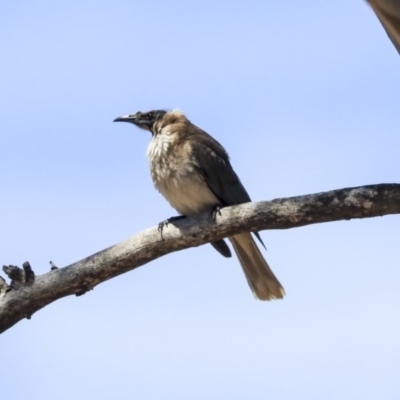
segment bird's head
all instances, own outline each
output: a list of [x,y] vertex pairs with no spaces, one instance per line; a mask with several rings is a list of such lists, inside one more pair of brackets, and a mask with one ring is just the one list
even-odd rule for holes
[[134,124],[140,128],[150,131],[154,134],[153,128],[155,123],[163,118],[167,111],[163,110],[152,110],[154,111],[144,112],[146,113],[138,112],[135,114],[130,114],[121,116],[115,119],[114,122],[129,122]]

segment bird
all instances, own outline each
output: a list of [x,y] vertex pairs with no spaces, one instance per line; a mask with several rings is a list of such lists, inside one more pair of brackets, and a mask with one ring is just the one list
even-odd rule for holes
[[[155,187],[182,217],[187,217],[206,212],[214,212],[220,208],[250,202],[250,197],[231,165],[229,155],[223,146],[209,134],[192,123],[181,111],[176,109],[171,111],[159,110],[123,115],[115,119],[114,122],[129,122],[142,129],[150,132],[152,136],[147,149],[147,157],[149,162],[151,175]],[[275,276],[250,233],[241,233],[229,237],[243,270],[248,283],[255,297],[261,300],[282,299],[285,294],[283,287]],[[215,249],[225,257],[231,257],[231,251],[223,239],[211,243]],[[254,232],[255,236],[263,243],[258,233]]]

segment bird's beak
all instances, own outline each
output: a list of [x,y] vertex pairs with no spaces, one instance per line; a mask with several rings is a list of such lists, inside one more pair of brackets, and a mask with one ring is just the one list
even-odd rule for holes
[[112,122],[126,122],[135,123],[136,121],[136,115],[124,115],[119,117],[118,117]]

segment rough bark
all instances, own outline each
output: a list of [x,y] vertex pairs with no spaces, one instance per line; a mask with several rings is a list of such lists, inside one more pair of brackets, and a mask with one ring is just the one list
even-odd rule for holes
[[317,223],[373,217],[400,213],[400,184],[380,184],[374,185],[343,189],[314,194],[254,203],[248,203],[237,206],[224,208],[216,217],[215,224],[209,214],[202,214],[191,218],[175,221],[164,227],[161,233],[156,226],[139,233],[123,242],[108,248],[64,268],[57,268],[51,261],[51,271],[39,276],[35,276],[28,262],[24,263],[23,269],[13,266],[4,266],[3,270],[12,281],[9,285],[0,276],[0,334],[24,318],[29,318],[32,314],[54,301],[68,295],[81,295],[90,290],[100,283],[141,266],[155,259],[172,252],[199,245],[238,233],[271,229],[288,229]]

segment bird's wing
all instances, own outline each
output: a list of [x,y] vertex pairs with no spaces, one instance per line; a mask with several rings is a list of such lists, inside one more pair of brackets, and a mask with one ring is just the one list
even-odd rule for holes
[[224,206],[235,205],[252,201],[249,196],[232,167],[227,154],[219,143],[208,137],[206,141],[200,140],[194,140],[191,145],[192,151],[192,159],[198,173],[221,203]]
[[367,0],[375,12],[388,35],[391,40],[395,46],[398,52],[400,53],[400,0]]
[[[192,159],[198,173],[203,179],[210,189],[219,200],[223,206],[237,205],[251,201],[250,197],[230,164],[229,157],[224,148],[207,134],[201,135],[191,141],[192,155]],[[266,248],[258,232],[253,232],[264,248]]]

